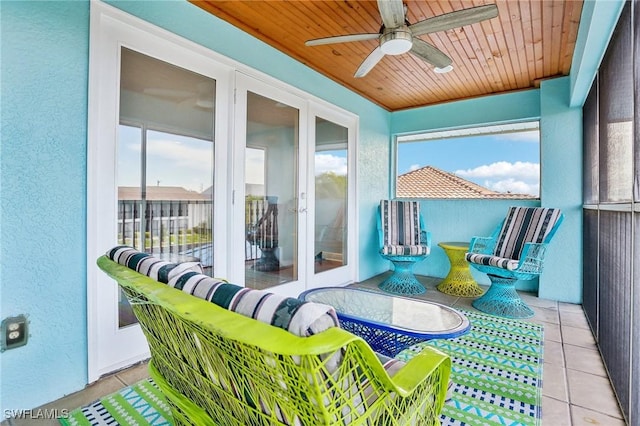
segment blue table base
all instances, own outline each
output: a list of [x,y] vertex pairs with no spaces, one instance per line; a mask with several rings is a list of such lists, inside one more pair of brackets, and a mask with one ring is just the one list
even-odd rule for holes
[[491,285],[484,295],[472,302],[473,307],[483,312],[498,316],[510,318],[529,318],[534,315],[534,311],[526,305],[526,304],[520,297],[515,289],[515,283],[518,279],[500,277],[493,275],[488,275],[491,281]]
[[338,315],[340,322],[340,327],[364,339],[370,345],[373,350],[386,356],[393,357],[405,349],[415,344],[427,340],[423,337],[414,337],[388,330],[383,329],[358,322],[354,322],[347,319],[342,318]]

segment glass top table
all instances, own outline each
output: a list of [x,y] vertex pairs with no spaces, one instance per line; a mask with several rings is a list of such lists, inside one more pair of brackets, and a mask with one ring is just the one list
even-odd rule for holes
[[470,328],[469,320],[463,314],[452,308],[437,303],[381,293],[353,287],[326,287],[305,291],[298,297],[303,300],[326,304],[334,307],[340,321],[341,327],[363,338],[376,351],[388,356],[394,356],[404,349],[418,342],[438,338],[454,338],[468,332]]

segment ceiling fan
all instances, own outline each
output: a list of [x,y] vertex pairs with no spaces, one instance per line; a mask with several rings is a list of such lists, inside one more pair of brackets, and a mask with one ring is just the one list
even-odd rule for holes
[[370,33],[336,36],[309,40],[305,44],[309,46],[360,41],[378,39],[380,45],[370,53],[353,76],[357,78],[363,77],[386,55],[397,55],[409,52],[434,66],[434,71],[439,73],[450,72],[453,68],[451,58],[434,46],[419,38],[418,36],[435,32],[448,30],[453,28],[475,23],[498,16],[498,10],[495,4],[486,5],[464,9],[425,19],[410,25],[406,18],[406,7],[401,0],[377,0],[378,7],[383,23],[379,33]]

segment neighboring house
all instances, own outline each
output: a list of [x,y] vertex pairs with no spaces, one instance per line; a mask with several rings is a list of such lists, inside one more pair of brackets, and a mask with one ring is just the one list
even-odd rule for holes
[[133,246],[141,250],[153,253],[168,252],[197,257],[206,268],[212,266],[213,254],[211,250],[212,232],[212,198],[210,194],[188,190],[182,187],[166,186],[149,186],[143,195],[140,187],[127,187],[119,186],[118,191],[118,243]]
[[398,176],[397,187],[397,196],[401,198],[427,198],[444,199],[473,198],[510,199],[536,199],[536,197],[528,194],[503,193],[494,191],[459,177],[452,173],[446,172],[432,166],[426,166],[419,169],[408,172],[402,175]]

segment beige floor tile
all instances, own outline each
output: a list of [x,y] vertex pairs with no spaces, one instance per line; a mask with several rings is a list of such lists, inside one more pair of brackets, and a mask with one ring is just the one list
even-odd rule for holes
[[569,389],[570,404],[586,408],[617,418],[622,418],[620,411],[609,382],[608,378],[603,377],[575,370],[568,369],[567,374]]
[[599,352],[597,349],[591,349],[572,345],[564,344],[564,351],[567,368],[601,376],[606,378],[608,377]]
[[549,397],[543,396],[542,401],[542,426],[571,426],[570,409],[569,404]]
[[595,339],[590,329],[579,328],[570,326],[562,325],[561,328],[562,338],[564,343],[587,348],[596,349],[596,344]]
[[452,296],[441,292],[434,288],[428,288],[426,293],[422,295],[418,295],[419,299],[431,301],[437,303],[443,304],[449,306],[453,306],[459,298],[456,296]]
[[148,361],[146,361],[137,365],[126,369],[116,374],[117,378],[127,385],[132,385],[140,381],[149,377],[148,365]]
[[625,426],[625,422],[621,419],[612,417],[604,414],[581,407],[570,405],[572,421],[572,426],[592,426],[596,425],[609,426]]
[[560,324],[563,326],[568,326],[585,329],[590,329],[584,313],[579,313],[563,311],[560,311]]
[[453,307],[457,309],[463,309],[472,311],[477,312],[481,312],[471,306],[472,302],[476,299],[472,298],[464,298],[460,297],[458,299]]
[[543,395],[560,401],[569,402],[566,381],[566,371],[563,366],[544,362],[543,368]]
[[584,314],[584,310],[582,305],[578,304],[568,303],[562,302],[558,302],[558,309],[561,311],[572,313],[580,313]]
[[564,355],[563,346],[561,343],[552,341],[544,341],[543,355],[544,363],[552,364],[564,367],[565,365],[565,359]]
[[540,308],[535,306],[531,306],[531,307],[535,314],[533,318],[529,320],[538,323],[543,322],[555,324],[559,324],[559,318],[557,309]]
[[538,298],[535,294],[523,292],[518,292],[525,303],[531,307],[534,307],[558,310],[558,302],[546,299],[542,299]]
[[548,323],[540,322],[544,327],[544,337],[545,345],[547,341],[563,342],[561,330],[559,324]]

